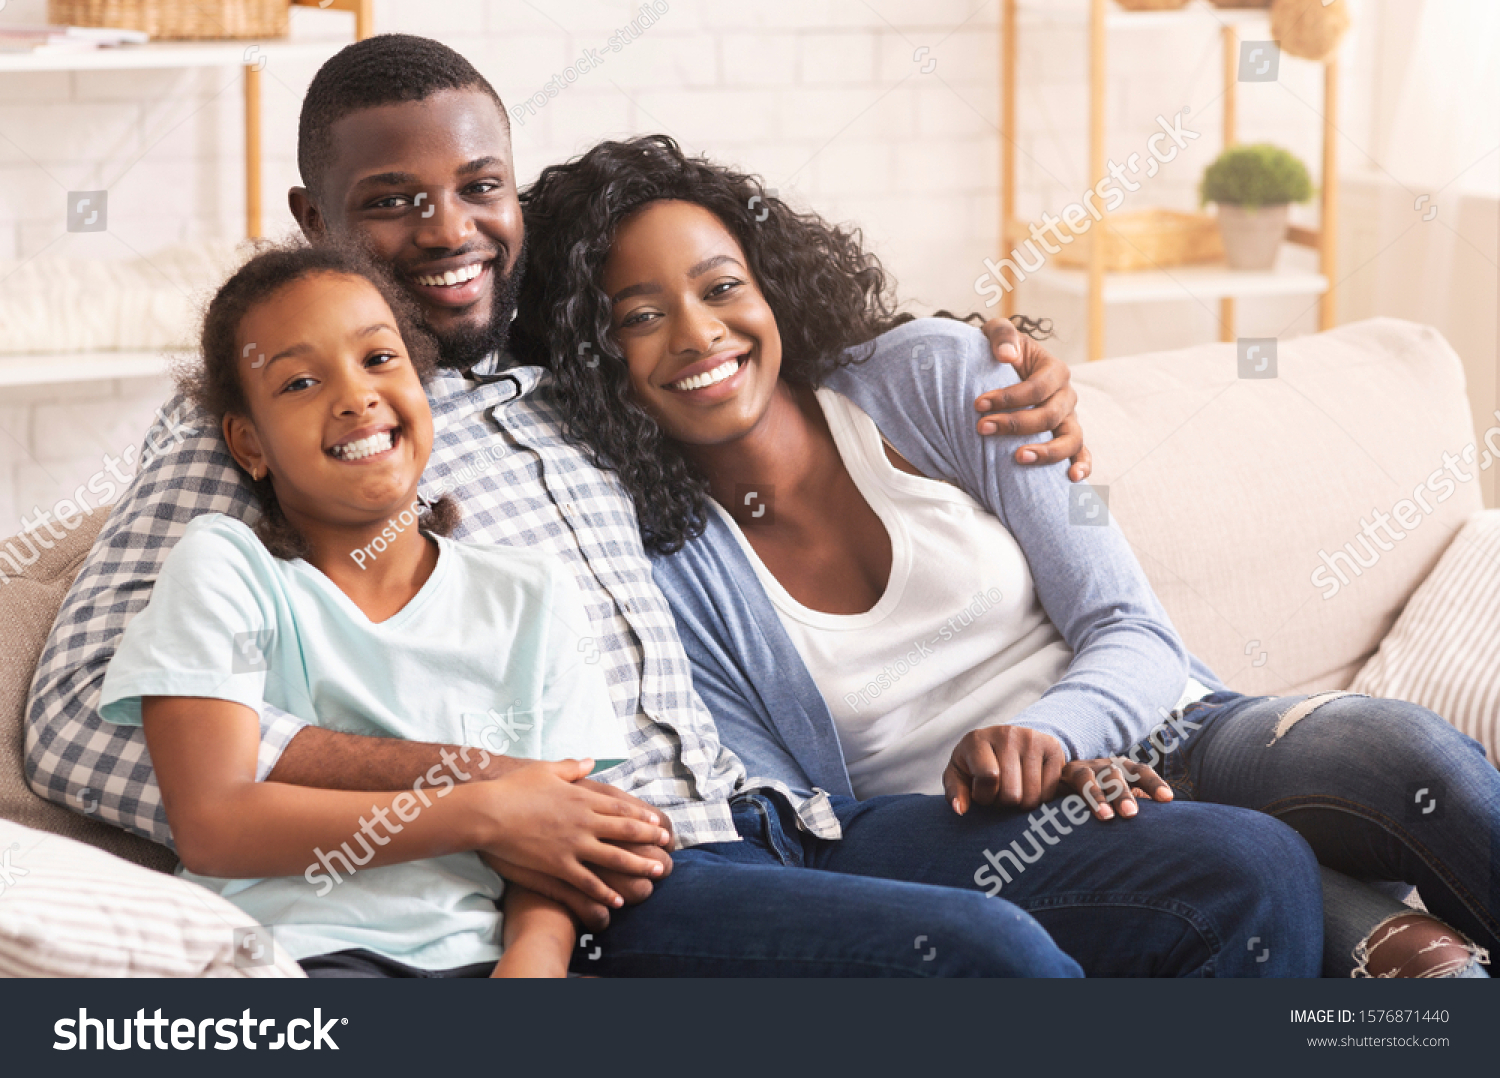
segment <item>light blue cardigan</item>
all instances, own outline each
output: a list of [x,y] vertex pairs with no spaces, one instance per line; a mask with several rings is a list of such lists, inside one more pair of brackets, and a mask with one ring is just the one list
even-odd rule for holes
[[[1016,448],[1048,437],[979,436],[972,401],[983,392],[1018,382],[1014,368],[995,362],[980,331],[949,319],[916,320],[881,336],[869,361],[842,369],[825,383],[868,413],[895,449],[925,475],[954,482],[991,510],[1014,536],[1028,561],[1038,596],[1075,656],[1063,678],[1011,721],[1055,735],[1073,760],[1122,753],[1144,736],[1177,701],[1190,675],[1211,689],[1224,689],[1213,673],[1186,650],[1118,527],[1070,525],[1068,465],[1022,466],[1012,460]],[[714,717],[722,739],[754,776],[776,778],[803,795],[816,788],[848,796],[854,795],[831,714],[735,537],[717,514],[709,514],[707,531],[677,554],[655,558],[655,576],[671,604],[693,669],[693,683]]]

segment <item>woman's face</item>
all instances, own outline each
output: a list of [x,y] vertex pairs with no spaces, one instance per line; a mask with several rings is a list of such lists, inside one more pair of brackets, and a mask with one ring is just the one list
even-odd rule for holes
[[269,471],[281,507],[291,521],[346,525],[377,523],[409,506],[432,448],[433,429],[429,404],[390,309],[378,290],[362,277],[319,272],[285,286],[247,312],[238,330],[239,372],[251,416],[226,415],[223,430],[236,459],[252,473]]
[[746,256],[734,236],[712,212],[694,203],[666,199],[645,206],[621,223],[604,268],[603,287],[612,300],[612,335],[624,354],[635,397],[673,439],[693,445],[718,445],[744,436],[765,414],[775,393],[781,362],[781,344],[774,316],[750,272]]

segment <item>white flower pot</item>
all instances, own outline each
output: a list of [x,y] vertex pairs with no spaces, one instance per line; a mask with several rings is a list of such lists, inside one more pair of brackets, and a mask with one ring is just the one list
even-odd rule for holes
[[1239,270],[1265,271],[1274,267],[1281,245],[1286,236],[1289,208],[1287,204],[1254,208],[1219,204],[1217,217],[1228,263],[1231,268]]

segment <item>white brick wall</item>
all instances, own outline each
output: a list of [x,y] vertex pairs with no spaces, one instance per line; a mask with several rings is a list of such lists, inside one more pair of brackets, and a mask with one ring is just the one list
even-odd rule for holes
[[[668,0],[668,9],[644,34],[513,129],[521,180],[605,137],[664,130],[692,149],[758,172],[785,196],[838,221],[857,222],[915,306],[980,307],[973,281],[999,251],[999,0],[759,0]],[[237,235],[243,224],[242,106],[236,69],[183,72],[0,75],[0,257],[133,257],[188,237]],[[633,0],[377,0],[377,27],[440,37],[470,57],[511,106],[519,104],[583,53],[600,47],[641,10]],[[1198,31],[1120,30],[1112,35],[1109,155],[1117,161],[1144,150],[1156,116],[1191,106],[1190,123],[1204,137],[1132,199],[1131,205],[1195,206],[1198,177],[1219,146],[1219,38],[1211,27]],[[0,392],[0,534],[35,503],[50,505],[81,469],[96,470],[101,438],[113,452],[138,438],[163,383],[149,382]],[[1018,204],[1023,216],[1059,209],[1086,191],[1086,43],[1079,23],[1059,16],[1050,0],[1022,25]],[[1316,171],[1321,85],[1312,66],[1286,63],[1281,84],[1241,88],[1243,137],[1274,139],[1302,155]],[[295,182],[295,130],[299,100],[318,65],[279,59],[267,67],[264,84],[265,213],[272,235],[292,229],[283,194]],[[1112,308],[1108,337],[1111,354],[1183,345],[1217,336],[1212,312],[1191,303]],[[1356,48],[1346,74],[1346,162],[1362,166],[1376,66],[1370,49]],[[1026,285],[1021,309],[1056,320],[1059,352],[1077,359],[1085,335],[1081,303]],[[1315,327],[1305,301],[1242,303],[1241,330],[1246,334],[1307,332]],[[66,189],[109,188],[111,231],[68,235],[61,220]],[[300,9],[293,14],[301,31],[343,33],[343,15]],[[44,21],[45,0],[11,0],[0,14],[0,24]],[[1366,28],[1372,0],[1355,0],[1356,35]]]
[[0,533],[7,534],[19,529],[21,518],[33,521],[38,510],[50,513],[59,500],[68,497],[101,470],[106,452],[117,458],[134,446],[137,451],[158,407],[171,392],[165,377],[121,379],[58,386],[6,387],[0,395],[0,491]]

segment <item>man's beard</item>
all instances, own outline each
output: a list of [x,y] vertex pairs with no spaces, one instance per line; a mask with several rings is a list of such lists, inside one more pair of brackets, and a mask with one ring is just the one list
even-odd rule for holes
[[459,327],[441,332],[429,327],[439,345],[439,367],[467,371],[491,354],[504,351],[508,342],[511,326],[514,319],[526,261],[526,246],[524,238],[514,268],[507,277],[497,277],[492,286],[493,295],[490,320],[480,328]]

